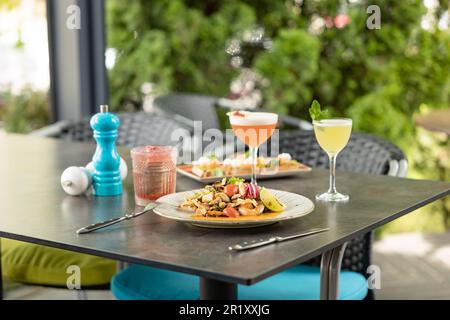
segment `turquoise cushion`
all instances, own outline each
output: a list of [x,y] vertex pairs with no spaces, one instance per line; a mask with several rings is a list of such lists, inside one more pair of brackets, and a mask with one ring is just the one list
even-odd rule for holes
[[117,299],[124,300],[195,300],[199,298],[199,294],[198,290],[199,282],[198,277],[181,273],[169,271],[161,269],[146,267],[138,265],[132,265],[114,276],[111,281],[111,290]]
[[[116,275],[112,280],[111,289],[116,298],[123,300],[194,300],[199,298],[199,282],[198,277],[190,275],[148,267],[133,265]],[[239,285],[238,292],[239,299],[246,300],[262,300],[266,299],[281,300],[305,300],[320,299],[320,268],[300,265],[278,274],[251,286]],[[351,300],[362,300],[367,294],[367,280],[361,275],[354,272],[342,271],[340,275],[340,299]]]

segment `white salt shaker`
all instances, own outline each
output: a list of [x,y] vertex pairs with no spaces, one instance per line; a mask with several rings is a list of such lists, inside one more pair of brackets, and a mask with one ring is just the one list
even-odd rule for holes
[[85,168],[81,167],[72,166],[67,168],[63,171],[61,177],[61,185],[64,191],[68,194],[73,196],[77,196],[82,194],[88,190],[92,183],[92,176],[89,171]]

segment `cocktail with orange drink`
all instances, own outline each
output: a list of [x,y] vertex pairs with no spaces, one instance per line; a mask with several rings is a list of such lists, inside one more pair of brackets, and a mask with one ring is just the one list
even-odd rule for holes
[[238,138],[248,146],[251,155],[252,165],[251,184],[257,184],[256,173],[257,155],[259,146],[268,140],[274,132],[278,121],[278,115],[274,113],[239,111],[234,111],[227,114],[229,117],[230,123],[234,133]]

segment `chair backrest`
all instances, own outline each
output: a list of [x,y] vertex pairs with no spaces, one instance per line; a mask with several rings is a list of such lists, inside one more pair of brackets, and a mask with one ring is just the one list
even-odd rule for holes
[[[187,133],[192,134],[192,128],[169,118],[142,112],[135,113],[117,113],[121,123],[118,136],[116,143],[117,145],[131,147],[141,145],[174,145],[179,141],[174,141],[171,137],[172,133],[177,129],[186,130]],[[90,119],[84,119],[80,121],[68,123],[64,128],[61,128],[58,138],[74,141],[81,141],[86,142],[93,141],[93,134],[89,123]]]
[[175,93],[164,96],[157,97],[153,104],[155,112],[169,116],[178,115],[194,121],[202,121],[202,131],[213,128],[220,128],[219,119],[215,107],[217,102],[217,98],[208,96],[180,93]]
[[[392,161],[400,161],[405,159],[403,152],[397,147],[389,142],[380,138],[364,133],[353,133],[347,146],[339,155],[337,163],[337,169],[361,173],[366,173],[384,175],[388,175]],[[296,159],[312,167],[327,168],[329,167],[328,157],[318,144],[313,131],[303,130],[296,130],[292,131],[280,131],[279,148],[280,152],[288,152]]]

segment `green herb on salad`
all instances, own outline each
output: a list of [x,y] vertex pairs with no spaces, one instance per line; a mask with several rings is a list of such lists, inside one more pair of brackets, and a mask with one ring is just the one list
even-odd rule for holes
[[316,100],[315,99],[312,103],[310,109],[309,107],[309,112],[312,119],[317,121],[328,118],[330,117],[329,112],[328,110],[321,110],[321,106],[319,102]]
[[195,192],[193,196],[191,196],[195,199],[198,199],[202,197],[203,195],[203,193],[199,192]]
[[245,179],[241,178],[234,177],[230,177],[227,182],[227,184],[238,184],[240,182],[245,182]]

